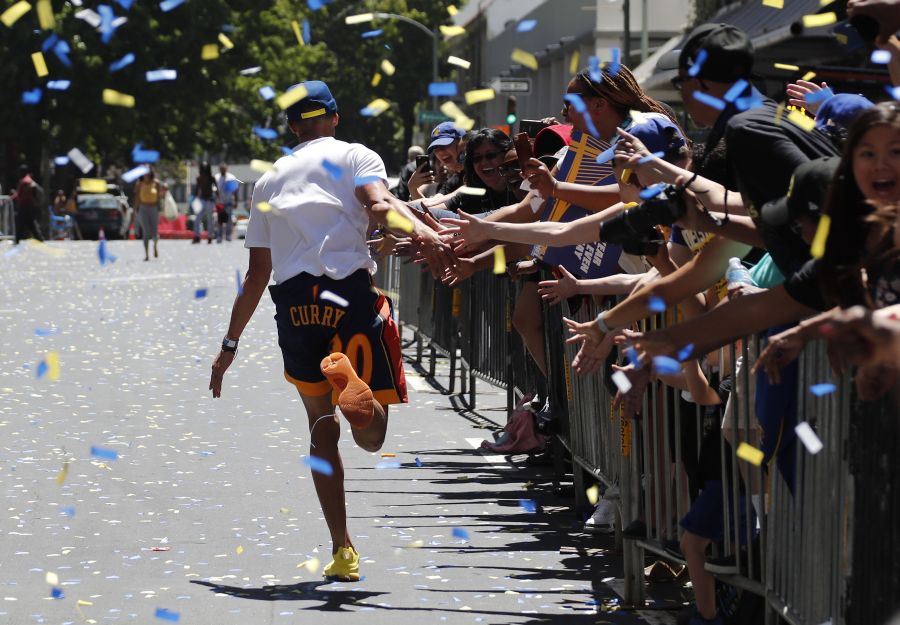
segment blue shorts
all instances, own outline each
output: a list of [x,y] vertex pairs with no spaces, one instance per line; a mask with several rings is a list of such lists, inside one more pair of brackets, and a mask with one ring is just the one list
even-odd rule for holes
[[[721,480],[709,480],[704,483],[701,493],[692,503],[688,512],[679,523],[686,531],[717,543],[724,541],[724,513],[723,484]],[[739,507],[741,511],[740,528],[741,544],[746,544],[746,510],[747,504],[745,492],[740,492],[739,497]],[[733,527],[734,523],[733,504],[729,490],[729,516]],[[751,531],[755,532],[756,524],[756,517],[751,505],[751,516],[750,523]],[[729,534],[734,535],[733,531]]]
[[337,394],[321,372],[320,362],[332,352],[346,353],[358,376],[370,386],[376,401],[383,405],[408,402],[398,328],[393,320],[391,301],[374,287],[367,271],[360,270],[341,280],[301,273],[280,284],[270,286],[269,290],[276,307],[275,317],[284,363],[284,376],[304,395],[319,396],[332,391],[332,402],[337,403]]
[[[763,432],[762,449],[767,466],[774,458],[780,471],[792,494],[794,490],[796,467],[796,435],[794,429],[797,423],[797,405],[799,362],[795,361],[780,370],[781,384],[771,384],[763,369],[758,372],[756,386],[756,415]],[[788,329],[790,325],[770,329],[765,336],[772,336]]]

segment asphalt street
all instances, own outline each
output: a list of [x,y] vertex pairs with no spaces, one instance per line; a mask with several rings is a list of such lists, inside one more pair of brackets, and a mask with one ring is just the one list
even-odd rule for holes
[[320,570],[330,559],[328,536],[303,456],[308,454],[307,420],[295,389],[284,381],[268,294],[242,337],[237,361],[226,376],[222,399],[213,400],[207,388],[210,366],[222,337],[247,254],[240,242],[193,245],[188,241],[161,241],[161,258],[145,262],[139,241],[109,242],[115,261],[100,265],[97,242],[58,242],[45,245],[0,243],[0,485],[4,501],[0,521],[0,624],[146,623],[176,621],[184,624],[353,623],[672,623],[671,612],[618,610],[621,564],[610,538],[584,535],[566,497],[553,492],[550,467],[526,464],[523,457],[485,456],[475,448],[505,422],[505,393],[479,383],[479,414],[466,412],[438,387],[446,382],[446,362],[438,366],[437,388],[409,364],[410,404],[391,410],[388,437],[381,453],[372,454],[355,447],[349,434],[342,436],[351,532],[362,556],[361,583],[325,583]]

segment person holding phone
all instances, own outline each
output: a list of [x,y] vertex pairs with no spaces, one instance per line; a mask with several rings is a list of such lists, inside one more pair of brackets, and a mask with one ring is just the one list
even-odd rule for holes
[[410,192],[408,184],[409,180],[419,165],[418,158],[425,154],[422,146],[414,145],[408,148],[407,155],[407,162],[400,171],[396,195],[401,201],[409,201],[410,197]]
[[463,184],[462,180],[463,166],[461,156],[464,150],[463,143],[465,131],[448,121],[440,124],[433,129],[431,135],[432,140],[427,149],[427,153],[434,162],[434,167],[424,161],[417,162],[417,166],[409,181],[410,200],[417,200],[425,198],[419,190],[424,186],[435,182],[434,169],[439,166],[445,168],[449,174],[446,180],[438,186],[435,195],[446,195],[459,188]]

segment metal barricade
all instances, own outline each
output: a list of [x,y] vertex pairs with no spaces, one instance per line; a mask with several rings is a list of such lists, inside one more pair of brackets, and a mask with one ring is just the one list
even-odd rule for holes
[[0,240],[4,240],[15,239],[16,226],[15,221],[15,212],[14,205],[9,196],[3,195],[0,198]]

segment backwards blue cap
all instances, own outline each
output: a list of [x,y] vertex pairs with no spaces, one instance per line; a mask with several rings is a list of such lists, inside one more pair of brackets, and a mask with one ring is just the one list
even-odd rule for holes
[[288,121],[297,121],[334,113],[338,111],[337,104],[326,83],[318,80],[310,80],[293,86],[292,89],[301,85],[307,89],[307,96],[287,108],[286,114]]
[[666,116],[658,113],[644,113],[625,130],[639,139],[651,153],[664,153],[666,158],[687,144],[682,132],[674,122]]
[[862,96],[853,94],[837,94],[822,102],[816,116],[816,126],[822,129],[832,124],[845,129],[848,128],[857,116],[863,111],[874,106],[873,102]]
[[458,127],[451,121],[447,121],[438,125],[432,130],[431,137],[432,140],[427,149],[429,152],[436,147],[450,145],[455,141],[460,139],[465,135],[465,131]]

